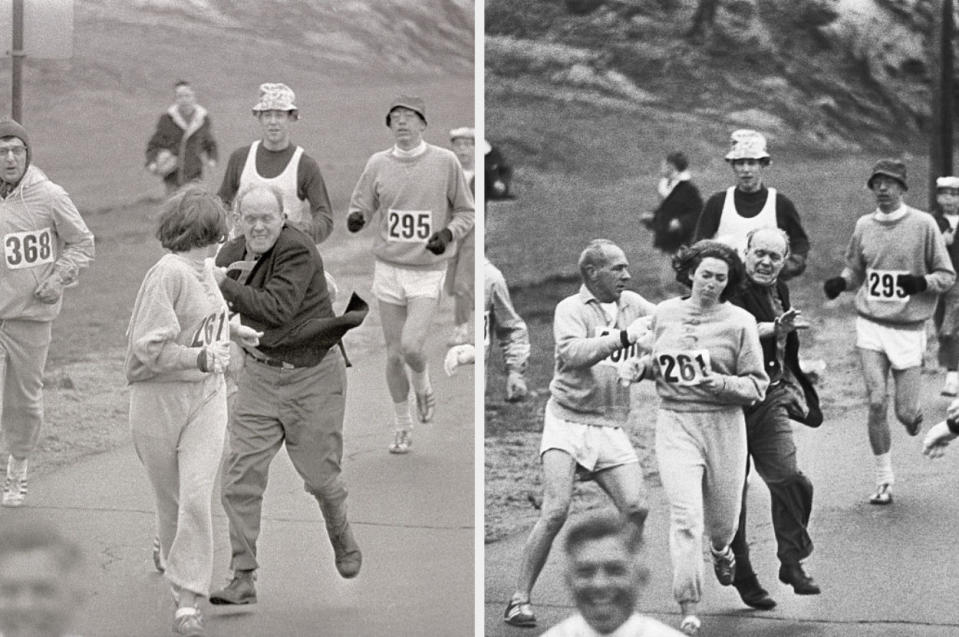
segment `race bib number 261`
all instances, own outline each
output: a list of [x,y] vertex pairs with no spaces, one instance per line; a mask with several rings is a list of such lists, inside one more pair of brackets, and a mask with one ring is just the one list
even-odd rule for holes
[[53,236],[50,227],[41,229],[7,234],[3,237],[4,258],[8,269],[19,269],[32,267],[53,262],[54,258]]
[[662,352],[656,355],[662,379],[668,383],[683,386],[697,385],[701,383],[710,368],[710,359],[708,350],[701,350]]
[[427,241],[432,234],[432,218],[431,211],[407,210],[401,210],[389,209],[387,217],[388,225],[388,240],[392,242],[399,242],[422,243]]

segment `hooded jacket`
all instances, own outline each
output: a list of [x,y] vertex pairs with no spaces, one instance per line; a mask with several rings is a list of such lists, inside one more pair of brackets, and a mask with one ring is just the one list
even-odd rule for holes
[[87,227],[80,214],[64,189],[51,181],[38,167],[28,164],[25,174],[11,192],[0,200],[0,237],[3,260],[0,278],[0,320],[13,319],[41,321],[53,321],[61,310],[62,299],[54,304],[43,303],[33,296],[39,285],[56,272],[65,285],[75,282],[81,269],[87,266],[94,259],[94,237]]

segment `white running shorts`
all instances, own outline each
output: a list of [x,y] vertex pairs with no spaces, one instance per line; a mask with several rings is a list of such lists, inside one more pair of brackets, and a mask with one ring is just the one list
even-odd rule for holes
[[436,270],[429,270],[399,267],[377,260],[375,260],[372,289],[375,298],[388,303],[402,306],[406,306],[409,300],[415,298],[429,298],[438,299],[441,292],[446,274],[446,269]]
[[638,457],[625,431],[620,427],[593,425],[578,423],[559,418],[547,407],[544,418],[544,426],[540,450],[540,455],[551,449],[557,449],[568,453],[581,467],[590,472],[595,472],[631,463],[638,463]]
[[883,353],[889,360],[892,368],[896,370],[902,370],[920,366],[926,349],[927,338],[925,329],[912,330],[908,329],[898,329],[871,321],[860,316],[856,320],[856,347],[864,349]]

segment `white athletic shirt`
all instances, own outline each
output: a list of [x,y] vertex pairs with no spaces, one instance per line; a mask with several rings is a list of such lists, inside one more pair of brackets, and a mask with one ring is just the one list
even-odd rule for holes
[[735,187],[730,187],[727,191],[715,239],[735,248],[742,258],[745,252],[747,234],[752,230],[765,227],[777,227],[776,210],[776,190],[769,187],[766,201],[759,214],[751,218],[747,218],[740,215],[735,207],[734,199]]
[[300,200],[297,194],[298,188],[298,167],[304,148],[297,146],[290,160],[282,173],[274,178],[264,178],[256,171],[256,153],[260,143],[259,139],[251,144],[240,178],[240,187],[241,191],[247,184],[258,182],[275,186],[280,190],[283,196],[284,210],[289,221],[294,222],[310,221],[312,219],[308,202],[304,200]]

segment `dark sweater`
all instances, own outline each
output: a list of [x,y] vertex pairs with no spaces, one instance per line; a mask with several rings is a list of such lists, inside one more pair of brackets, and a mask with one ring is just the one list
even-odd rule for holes
[[[311,238],[292,227],[284,225],[274,246],[257,260],[245,283],[234,279],[234,273],[221,283],[220,288],[230,310],[239,313],[243,324],[264,332],[258,349],[268,357],[299,366],[311,366],[320,363],[329,346],[319,341],[301,342],[297,336],[312,319],[326,319],[335,317],[328,293],[322,260]],[[245,237],[240,236],[224,245],[216,257],[216,265],[223,267],[246,258]]]
[[[808,413],[804,417],[800,410],[790,410],[790,417],[811,427],[818,427],[823,419],[818,395],[812,383],[801,369],[799,362],[799,337],[795,330],[786,336],[784,356],[784,365],[799,384],[805,397]],[[777,315],[773,307],[768,288],[754,283],[748,280],[735,294],[730,297],[730,301],[749,312],[755,317],[757,322],[773,322]],[[783,373],[776,355],[776,338],[774,334],[760,339],[765,362],[765,370],[771,379],[781,378]],[[778,295],[784,311],[791,308],[788,287],[780,279],[776,284],[774,293]]]
[[[695,227],[703,206],[702,198],[696,186],[689,181],[680,181],[654,211],[651,228],[654,234],[654,247],[671,254],[675,252],[683,245],[690,243]],[[669,229],[670,223],[674,219],[679,221],[680,228],[676,230]]]

